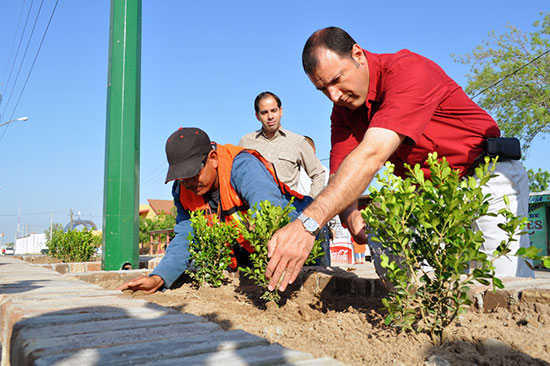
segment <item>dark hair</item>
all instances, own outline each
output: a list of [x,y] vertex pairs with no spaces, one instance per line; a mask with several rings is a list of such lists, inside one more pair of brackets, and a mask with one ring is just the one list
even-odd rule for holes
[[258,113],[259,111],[259,104],[261,100],[265,98],[270,96],[274,98],[276,101],[279,108],[281,108],[282,104],[280,99],[277,95],[273,93],[268,91],[265,91],[261,93],[255,98],[254,105],[255,112]]
[[325,48],[335,53],[341,57],[351,57],[352,48],[356,42],[347,32],[340,28],[336,27],[327,27],[313,33],[308,39],[304,47],[302,55],[302,62],[304,70],[308,75],[314,71],[318,65],[317,52],[318,48]]
[[314,150],[315,148],[315,144],[314,140],[310,137],[306,135],[304,135],[305,140],[311,145]]

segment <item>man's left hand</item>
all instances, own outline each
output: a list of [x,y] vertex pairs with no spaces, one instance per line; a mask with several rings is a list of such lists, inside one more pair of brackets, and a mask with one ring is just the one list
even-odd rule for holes
[[299,274],[313,247],[315,237],[307,231],[299,220],[296,220],[277,231],[273,236],[268,243],[268,256],[270,260],[267,266],[265,276],[270,279],[268,289],[273,292],[280,280],[279,290],[284,291],[288,284],[292,284]]

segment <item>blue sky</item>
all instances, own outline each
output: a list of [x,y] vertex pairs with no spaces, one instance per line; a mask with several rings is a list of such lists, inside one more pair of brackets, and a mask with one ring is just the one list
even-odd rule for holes
[[[455,62],[450,54],[465,54],[486,39],[490,31],[503,33],[508,22],[528,32],[541,11],[548,11],[548,0],[518,1],[402,1],[384,2],[354,1],[343,3],[332,1],[282,1],[274,2],[236,1],[193,2],[170,0],[144,0],[142,18],[142,52],[140,202],[145,204],[147,199],[170,199],[170,185],[163,185],[167,167],[164,151],[165,139],[179,126],[199,126],[218,142],[236,144],[243,134],[259,128],[253,109],[253,100],[260,91],[271,90],[281,97],[284,109],[283,126],[297,133],[310,135],[316,142],[319,159],[328,159],[330,147],[329,119],[331,104],[309,81],[301,67],[301,50],[308,36],[317,29],[333,25],[345,28],[360,45],[372,52],[387,53],[406,48],[432,59],[463,87],[466,83],[467,66]],[[107,71],[108,63],[110,2],[105,0],[87,1],[59,1],[49,29],[25,89],[21,92],[56,0],[44,0],[31,42],[27,43],[41,1],[34,0],[18,56],[12,70],[12,65],[31,0],[3,1],[0,6],[0,88],[3,98],[0,106],[0,123],[24,116],[30,117],[27,122],[15,122],[0,128],[0,227],[5,236],[0,242],[13,241],[18,224],[21,232],[43,232],[53,222],[67,224],[70,209],[102,226]],[[537,139],[525,164],[529,168],[550,170],[544,139]]]

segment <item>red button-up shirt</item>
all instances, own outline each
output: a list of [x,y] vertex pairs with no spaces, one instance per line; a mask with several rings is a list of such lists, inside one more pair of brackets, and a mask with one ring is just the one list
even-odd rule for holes
[[388,129],[405,136],[405,140],[389,160],[396,165],[395,173],[404,176],[403,162],[413,166],[417,163],[421,164],[426,177],[430,176],[426,161],[428,153],[436,151],[439,157],[446,157],[451,167],[460,170],[463,174],[483,150],[483,145],[486,138],[500,136],[499,128],[493,119],[466,95],[464,91],[434,62],[424,57],[406,50],[402,50],[394,54],[374,54],[364,50],[369,68],[370,79],[367,99],[364,106],[354,111],[334,104],[331,119],[331,139],[332,145],[330,163],[331,173],[335,173],[344,159],[360,142],[369,126]]

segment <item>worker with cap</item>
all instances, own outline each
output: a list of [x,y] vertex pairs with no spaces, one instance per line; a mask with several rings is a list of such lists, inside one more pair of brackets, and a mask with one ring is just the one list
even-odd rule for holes
[[[169,165],[165,183],[173,181],[172,193],[177,211],[176,224],[174,228],[175,236],[168,247],[165,255],[159,264],[149,276],[144,276],[128,282],[118,288],[119,290],[132,289],[152,293],[162,288],[170,288],[178,278],[187,268],[190,256],[188,235],[193,231],[190,221],[190,212],[201,210],[208,216],[216,215],[220,221],[227,222],[238,220],[238,213],[255,206],[259,207],[259,202],[266,200],[277,206],[285,207],[294,196],[292,205],[296,208],[290,213],[291,219],[302,219],[300,214],[312,200],[310,196],[304,196],[291,190],[278,179],[272,164],[265,159],[256,151],[228,144],[223,145],[212,142],[206,133],[198,128],[180,128],[169,137],[166,144],[166,153]],[[234,249],[237,258],[253,251],[249,243],[244,242]],[[324,240],[322,246],[326,256],[330,255],[328,248],[328,240]]]

